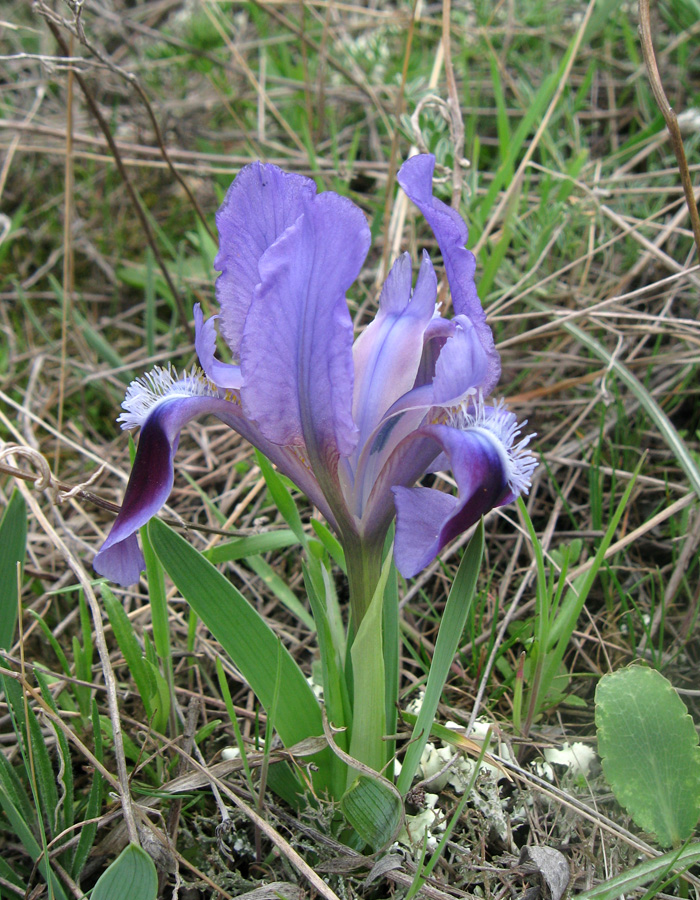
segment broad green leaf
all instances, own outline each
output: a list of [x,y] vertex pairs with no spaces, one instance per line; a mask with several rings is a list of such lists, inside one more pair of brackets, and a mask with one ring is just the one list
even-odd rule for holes
[[0,649],[8,650],[14,641],[14,635],[18,612],[18,564],[22,565],[25,557],[27,529],[27,515],[26,504],[20,493],[15,488],[0,522]]
[[574,900],[614,900],[624,894],[628,895],[632,892],[653,881],[665,881],[672,872],[683,871],[693,865],[700,863],[700,843],[693,843],[678,851],[672,851],[646,861],[599,885],[580,894],[575,895]]
[[691,835],[700,817],[700,752],[696,730],[685,706],[668,680],[655,670],[639,666],[632,666],[601,678],[596,691],[596,723],[598,731],[598,745],[604,773],[617,799],[628,811],[641,828],[656,835],[660,845],[677,847]]
[[134,843],[128,845],[102,875],[97,882],[91,894],[91,900],[117,900],[122,897],[131,900],[157,900],[158,881],[156,868],[152,860],[144,850]]
[[[179,590],[242,674],[266,710],[271,709],[274,696],[279,639],[241,593],[194,548],[159,519],[153,519],[149,525],[150,538],[156,554]],[[308,737],[322,735],[323,731],[320,707],[302,672],[286,649],[281,650],[281,694],[275,722],[276,728],[285,746],[289,747]]]
[[418,767],[423,750],[429,737],[443,689],[463,632],[469,610],[473,601],[484,548],[484,527],[481,519],[465,551],[445,606],[427,682],[423,701],[402,766],[396,787],[403,796],[408,792]]
[[396,837],[401,826],[402,806],[399,794],[382,780],[372,778],[366,775],[360,775],[344,795],[341,802],[341,809],[348,822],[366,843],[376,851],[392,842]]

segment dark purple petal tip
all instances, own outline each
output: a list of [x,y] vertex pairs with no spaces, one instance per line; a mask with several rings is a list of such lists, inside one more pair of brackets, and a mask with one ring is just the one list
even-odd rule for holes
[[98,574],[123,587],[127,587],[138,582],[141,574],[146,568],[144,556],[139,546],[136,534],[132,533],[122,540],[107,546],[107,542],[94,558],[93,567]]
[[515,416],[500,403],[493,407],[487,407],[479,400],[471,405],[465,404],[452,414],[449,425],[431,425],[418,429],[418,434],[433,440],[438,444],[456,479],[458,488],[457,497],[432,489],[395,486],[393,490],[397,514],[395,556],[397,567],[404,577],[412,577],[428,565],[449,542],[469,528],[493,508],[510,502],[522,493],[527,493],[537,461],[527,448],[531,435],[517,441],[521,429]]

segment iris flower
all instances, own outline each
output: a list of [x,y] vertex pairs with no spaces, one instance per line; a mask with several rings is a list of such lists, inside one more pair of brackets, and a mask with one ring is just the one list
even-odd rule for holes
[[[500,376],[500,360],[474,284],[475,256],[465,248],[467,228],[459,213],[432,195],[433,156],[415,155],[399,171],[398,182],[426,219],[440,247],[455,315],[443,318],[436,303],[438,282],[432,262],[425,251],[414,283],[409,253],[397,258],[382,288],[377,315],[355,341],[346,294],[360,272],[371,242],[365,214],[348,199],[332,192],[317,193],[313,180],[258,162],[241,169],[216,216],[221,245],[213,266],[221,272],[215,285],[220,312],[206,321],[198,304],[194,310],[199,367],[178,375],[173,368],[157,368],[130,385],[119,420],[123,428],[141,427],[137,454],[120,513],[93,564],[97,572],[124,586],[137,581],[145,563],[135,534],[165,503],[173,485],[173,462],[181,429],[193,418],[212,414],[258,448],[305,493],[337,532],[345,549],[351,593],[370,594],[354,613],[359,616],[371,597],[388,528],[396,515],[395,562],[404,577],[415,576],[453,539],[490,510],[527,491],[535,464],[514,415],[501,404],[485,404]],[[416,485],[426,473],[451,468],[458,495]],[[232,356],[231,364],[215,358],[217,327]]]

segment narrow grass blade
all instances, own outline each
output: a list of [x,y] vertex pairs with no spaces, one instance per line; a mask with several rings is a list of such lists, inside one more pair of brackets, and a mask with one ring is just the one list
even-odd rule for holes
[[[515,162],[532,131],[541,120],[545,111],[561,82],[565,71],[578,42],[578,37],[575,35],[562,58],[556,71],[544,79],[526,110],[520,123],[509,140],[507,156],[502,163],[478,208],[478,215],[480,222],[484,222],[497,197],[514,170]],[[473,232],[472,239],[478,236]]]
[[[33,610],[29,610],[30,615],[36,623],[42,632],[43,637],[54,651],[63,671],[66,676],[71,677],[73,674],[71,666],[65,653],[46,622]],[[70,589],[74,591],[74,585]]]
[[[576,580],[574,589],[570,588],[565,596],[560,613],[548,638],[549,645],[544,663],[535,715],[542,709],[548,692],[559,670],[571,637],[585,602],[594,584],[605,557],[627,505],[636,481],[637,470],[627,486],[597,550],[591,567],[580,580]],[[520,497],[518,502],[521,512],[526,508]]]
[[[676,429],[659,405],[640,381],[596,339],[572,322],[562,321],[562,327],[607,364],[610,370],[616,374],[634,395],[655,425],[688,478],[695,492],[700,498],[700,467]],[[529,298],[528,302],[539,310],[548,311],[546,304],[534,298]]]
[[20,493],[14,490],[0,522],[0,649],[8,650],[13,643],[18,611],[18,564],[23,565],[26,549],[27,523],[27,511],[25,502]]
[[115,371],[115,376],[125,384],[129,384],[135,377],[134,370],[124,368],[124,360],[109,341],[100,334],[78,310],[72,308],[70,314],[74,321],[74,325],[90,347],[96,352],[99,357],[110,365]]
[[150,674],[140,645],[134,633],[132,624],[120,603],[106,584],[100,584],[104,605],[117,642],[136,685],[145,709],[146,715],[149,720],[153,717],[152,697],[153,693]]
[[7,677],[4,681],[4,691],[14,729],[18,739],[25,769],[30,780],[36,808],[42,817],[42,823],[47,824],[51,838],[58,832],[58,795],[55,775],[44,737],[33,710],[25,701],[24,694],[18,682]]
[[295,502],[280,476],[275,470],[272,465],[263,454],[256,450],[255,453],[257,461],[273,500],[283,517],[302,545],[303,549],[308,550],[308,540]]
[[224,562],[228,562],[273,551],[285,549],[300,542],[294,532],[288,529],[281,529],[260,534],[251,535],[231,541],[220,544],[202,553],[206,558],[215,565]]
[[259,556],[251,556],[245,562],[267,586],[290,612],[312,632],[317,630],[312,616],[287,584],[274,570],[268,563]]
[[639,888],[655,880],[662,880],[675,871],[683,871],[700,862],[700,843],[693,843],[678,851],[669,852],[644,862],[625,872],[589,890],[574,896],[573,900],[614,900],[624,894],[628,895]]
[[[156,687],[160,696],[159,708],[163,714],[157,724],[164,726],[164,715],[167,707],[167,714],[173,735],[177,728],[177,717],[170,714],[175,698],[175,686],[169,616],[163,567],[154,552],[149,540],[147,528],[143,527],[140,532],[146,566],[153,635],[153,641],[163,674],[160,678],[160,673],[154,661]],[[167,687],[167,696],[163,696],[163,682]]]
[[461,817],[465,807],[470,797],[490,743],[491,731],[489,730],[480,752],[469,781],[456,808],[453,813],[437,847],[426,865],[418,867],[412,883],[406,895],[406,900],[412,900],[417,894],[430,876],[441,856],[453,832]]
[[21,843],[29,857],[37,864],[42,875],[49,884],[55,900],[69,900],[56,876],[47,864],[45,855],[35,838],[30,826],[20,810],[15,806],[6,792],[4,783],[0,782],[0,806],[8,820],[17,840]]
[[[385,710],[387,735],[394,735],[397,729],[400,670],[400,640],[399,617],[398,580],[396,567],[393,563],[393,553],[389,552],[389,557],[392,561],[385,590],[382,625],[383,635],[383,648],[385,679]],[[386,743],[386,760],[391,760],[395,754],[395,741],[389,739]]]
[[[4,754],[0,753],[0,784],[10,803],[16,808],[19,815],[27,822],[32,821],[36,814],[32,803],[14,767],[6,758]],[[9,679],[4,679],[0,682],[5,690]]]
[[[54,730],[56,737],[57,745],[60,756],[60,767],[57,780],[61,786],[62,792],[60,803],[62,827],[71,827],[74,822],[74,790],[73,767],[70,749],[67,738],[62,730],[59,728]],[[44,700],[57,716],[62,715],[50,689],[48,679],[38,666],[35,670],[35,676]]]
[[[89,820],[98,818],[101,809],[104,786],[104,778],[96,768],[93,773],[93,778],[84,813],[83,819],[85,823],[81,827],[79,840],[74,855],[72,873],[74,878],[78,879],[87,860],[96,836],[98,823]],[[102,736],[98,709],[95,701],[93,701],[92,726],[95,756],[102,763],[103,757]]]
[[406,752],[397,786],[402,796],[408,792],[418,767],[423,750],[428,739],[445,682],[459,644],[476,590],[477,581],[484,548],[484,529],[482,520],[479,524],[465,551],[447,600],[439,630],[433,659],[428,677],[422,706],[413,730],[411,742]]
[[316,519],[311,519],[311,525],[318,538],[331,558],[341,569],[347,575],[347,571],[345,557],[342,546],[325,524]]
[[[325,584],[323,578],[313,577],[310,567],[322,565],[317,561],[312,560],[304,569],[304,577],[317,631],[317,639],[320,652],[323,679],[324,699],[328,719],[335,728],[349,728],[352,720],[349,701],[347,694],[344,671],[343,647],[335,643],[329,617],[327,613],[328,598],[323,596],[317,586]],[[336,741],[343,750],[347,750],[347,739],[346,732],[340,731],[336,736]],[[340,788],[342,793],[346,785],[342,784]]]
[[237,746],[240,754],[248,787],[252,796],[256,797],[256,790],[252,778],[250,766],[248,761],[245,743],[243,739],[228,683],[220,657],[218,655],[215,660],[216,671],[220,690],[233,728]]

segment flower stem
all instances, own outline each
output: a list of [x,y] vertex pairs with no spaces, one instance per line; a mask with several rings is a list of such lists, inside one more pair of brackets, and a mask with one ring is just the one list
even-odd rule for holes
[[375,547],[364,545],[356,536],[344,542],[349,587],[351,618],[349,629],[350,643],[357,632],[371,602],[380,577],[381,569],[381,546]]

